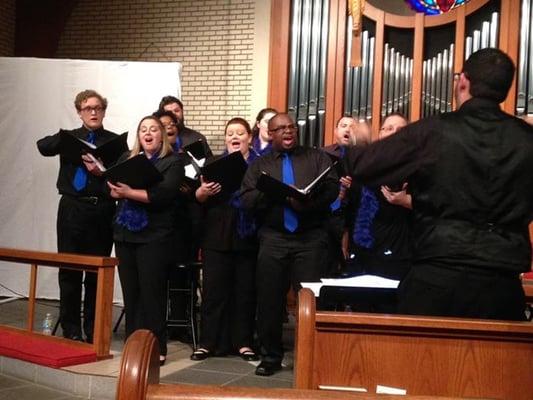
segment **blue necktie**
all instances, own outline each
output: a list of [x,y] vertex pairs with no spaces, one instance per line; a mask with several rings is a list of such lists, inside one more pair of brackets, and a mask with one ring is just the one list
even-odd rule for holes
[[[73,181],[73,186],[78,192],[84,189],[87,185],[88,173],[84,165],[77,167]],[[94,145],[95,139],[95,135],[93,131],[89,131],[87,141]]]
[[[283,153],[282,174],[283,183],[290,185],[294,185],[295,182],[291,159],[289,153]],[[289,232],[293,232],[297,229],[298,225],[298,219],[295,211],[291,208],[285,205],[284,210],[284,226]]]
[[[338,196],[330,205],[330,210],[333,212],[338,210],[341,206],[341,200]],[[339,147],[340,158],[341,160],[344,156],[345,152],[345,148],[342,146]],[[342,187],[342,185],[341,185],[339,191]]]

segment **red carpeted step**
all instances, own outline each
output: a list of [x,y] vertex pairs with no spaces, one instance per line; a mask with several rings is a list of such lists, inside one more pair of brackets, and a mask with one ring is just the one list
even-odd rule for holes
[[50,367],[57,368],[86,363],[97,361],[96,352],[89,346],[76,343],[72,343],[48,336],[44,336],[37,334],[29,334],[25,331],[18,332],[14,329],[5,329],[0,326],[0,355],[18,359]]

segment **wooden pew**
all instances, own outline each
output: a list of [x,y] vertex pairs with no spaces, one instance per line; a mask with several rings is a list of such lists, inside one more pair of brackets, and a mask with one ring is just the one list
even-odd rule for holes
[[28,312],[26,330],[29,336],[33,334],[36,289],[37,285],[38,266],[66,268],[81,271],[85,271],[97,274],[97,285],[93,342],[93,348],[99,359],[112,357],[110,353],[112,318],[112,310],[115,266],[119,263],[117,258],[63,253],[57,253],[7,248],[0,248],[0,261],[27,264],[31,264],[29,288]]
[[315,296],[308,288],[299,291],[299,301],[295,361],[295,387],[301,389],[316,389],[321,385],[330,385],[350,387],[362,387],[372,391],[378,384],[406,389],[409,395],[424,395],[507,399],[533,399],[533,324],[529,322],[515,322],[394,315],[331,312],[315,311]]
[[[229,387],[197,385],[163,384],[159,383],[159,353],[157,339],[149,330],[137,330],[127,340],[122,356],[119,375],[117,383],[116,400],[209,400],[222,399],[245,400],[367,400],[391,399],[390,395],[383,395],[326,391],[287,389],[269,389],[246,387]],[[451,398],[428,396],[405,396],[401,399],[430,400],[454,400]]]

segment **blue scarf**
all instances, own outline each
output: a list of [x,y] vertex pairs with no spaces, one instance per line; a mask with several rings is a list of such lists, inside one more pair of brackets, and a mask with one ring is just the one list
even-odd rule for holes
[[373,191],[365,186],[363,186],[361,190],[361,199],[359,208],[357,212],[353,234],[353,242],[367,249],[371,249],[374,243],[374,238],[372,232],[372,227],[374,219],[379,209],[379,202]]
[[174,151],[175,152],[179,152],[179,151],[181,148],[181,140],[179,136],[177,134],[175,143],[171,145]]
[[[125,198],[120,204],[115,220],[116,223],[121,226],[132,232],[139,232],[148,226],[148,216],[145,207],[137,202]],[[149,160],[154,164],[157,159],[160,152],[156,152]]]
[[[247,210],[243,209],[242,204],[240,197],[240,191],[236,190],[231,196],[229,203],[237,212],[237,216],[236,227],[238,236],[242,239],[246,238],[251,237],[256,233],[257,227],[255,219],[251,213]],[[249,165],[256,159],[260,157],[254,149],[250,149],[249,156],[246,160],[247,164]],[[222,154],[226,155],[228,154],[227,150]]]

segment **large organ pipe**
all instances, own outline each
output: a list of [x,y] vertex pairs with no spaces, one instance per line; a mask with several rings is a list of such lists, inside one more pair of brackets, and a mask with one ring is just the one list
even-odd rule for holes
[[485,20],[482,24],[481,33],[480,49],[483,48],[489,47],[490,40],[490,22],[486,21]]
[[366,119],[371,121],[372,117],[373,83],[374,66],[375,54],[375,38],[369,38],[369,57],[368,80],[368,89],[367,106],[367,110]]
[[436,58],[436,62],[435,87],[435,99],[434,108],[436,113],[440,112],[441,86],[442,88],[442,68],[443,58],[441,53],[438,53]]
[[300,42],[301,20],[301,0],[294,0],[292,3],[292,15],[291,36],[290,59],[289,84],[288,95],[288,113],[295,119],[297,118],[298,98],[298,89],[300,65]]
[[[529,60],[528,88],[527,96],[528,100],[527,105],[527,114],[533,114],[533,59],[532,61],[533,55],[533,30],[530,26],[530,31],[528,47],[529,50],[527,59]],[[533,18],[533,0],[528,0],[529,2],[530,13],[529,24]]]
[[352,105],[357,92],[353,89],[355,71],[358,68],[350,68],[350,53],[352,45],[352,36],[351,31],[349,28],[352,23],[352,17],[349,15],[347,23],[346,47],[345,56],[345,82],[344,105],[344,115],[351,115]]
[[519,59],[517,82],[517,102],[516,111],[518,115],[522,115],[526,112],[527,82],[527,76],[529,53],[529,43],[530,39],[529,32],[531,28],[530,26],[531,2],[530,0],[523,0],[521,12],[522,14],[521,20],[520,35],[521,41]]
[[297,123],[302,134],[298,136],[301,144],[309,144],[308,131],[308,125],[307,121],[309,102],[309,90],[310,72],[309,68],[310,56],[311,32],[311,15],[312,7],[311,0],[303,0],[302,25],[301,40],[300,69],[299,98],[297,116]]
[[452,100],[454,93],[453,94],[454,80],[454,45],[453,42],[450,46],[449,50],[448,69],[447,88],[446,111],[448,112],[452,111]]
[[490,40],[489,47],[493,47],[493,48],[497,47],[498,43],[498,14],[497,12],[493,12],[491,16],[490,29]]
[[384,47],[383,70],[382,93],[382,101],[381,114],[382,118],[387,115],[388,88],[389,74],[389,44],[385,42]]
[[323,147],[324,143],[325,119],[326,76],[327,66],[328,31],[329,27],[327,22],[329,18],[329,0],[322,0],[322,7],[321,35],[320,40],[320,60],[319,79],[318,77],[319,85],[318,113],[318,125],[319,129],[318,140],[318,145]]
[[369,60],[368,53],[368,31],[364,31],[362,34],[362,55],[361,78],[360,105],[360,109],[359,118],[361,119],[365,118],[366,114],[368,93],[368,64]]

